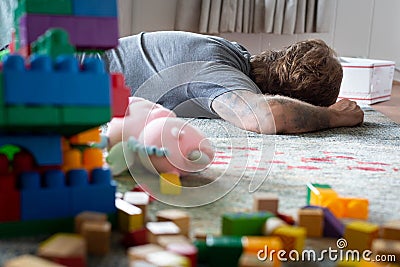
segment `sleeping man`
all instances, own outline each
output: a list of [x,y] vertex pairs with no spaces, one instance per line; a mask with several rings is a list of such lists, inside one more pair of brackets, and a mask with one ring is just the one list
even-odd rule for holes
[[266,51],[258,55],[251,55],[243,46],[219,37],[203,35],[187,32],[167,31],[163,32],[142,33],[121,39],[117,48],[108,51],[103,55],[108,71],[123,73],[132,95],[148,99],[174,111],[181,117],[191,117],[221,118],[245,130],[266,134],[303,133],[337,127],[354,126],[363,122],[364,113],[355,102],[344,99],[336,103],[343,75],[342,68],[333,50],[320,40],[301,41],[279,51]]

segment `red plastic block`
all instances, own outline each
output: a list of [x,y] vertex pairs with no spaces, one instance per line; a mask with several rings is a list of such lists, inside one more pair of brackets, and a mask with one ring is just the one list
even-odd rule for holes
[[118,45],[118,21],[117,17],[87,17],[65,16],[28,14],[21,17],[19,26],[20,40],[21,45],[25,46],[35,41],[40,35],[44,34],[47,29],[56,27],[65,29],[69,34],[71,43],[79,49],[83,48],[102,49],[107,49],[112,48]]
[[19,221],[21,217],[20,212],[21,208],[20,207],[20,194],[18,190],[17,192],[16,185],[16,180],[13,174],[9,173],[11,174],[5,175],[0,175],[0,222],[15,221]]
[[129,109],[127,109],[129,104],[130,90],[125,84],[125,80],[123,74],[119,73],[112,73],[112,116],[115,117],[124,117],[125,115],[129,115]]

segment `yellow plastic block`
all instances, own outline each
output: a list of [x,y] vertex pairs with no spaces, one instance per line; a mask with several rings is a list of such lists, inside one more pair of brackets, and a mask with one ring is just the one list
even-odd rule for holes
[[103,161],[103,153],[101,149],[97,148],[88,148],[83,151],[82,163],[85,169],[87,169],[89,172],[95,168],[99,168],[103,167],[104,162]]
[[161,173],[160,176],[160,191],[162,194],[171,195],[177,195],[181,194],[181,183],[179,175],[168,173]]
[[306,230],[304,227],[294,226],[281,226],[274,230],[272,234],[273,236],[277,236],[281,238],[283,246],[283,249],[287,251],[288,253],[292,250],[296,250],[301,253],[303,250],[305,242],[306,236]]
[[71,144],[76,144],[74,145],[80,144],[82,145],[86,144],[95,143],[99,143],[101,140],[100,135],[100,131],[98,127],[91,129],[80,133],[71,137],[69,140]]
[[86,243],[84,239],[81,235],[68,233],[59,233],[52,236],[40,244],[36,255],[46,258],[73,258],[82,257],[82,259],[86,259]]
[[314,187],[311,191],[310,200],[310,205],[320,206],[325,207],[335,200],[339,197],[337,193],[333,189],[329,188],[318,188]]
[[368,199],[358,198],[344,198],[342,197],[338,200],[343,204],[344,208],[344,212],[343,217],[346,218],[358,219],[363,220],[367,220],[368,218],[368,211],[369,203]]
[[115,200],[115,205],[118,211],[118,220],[119,226],[121,231],[126,232],[132,232],[132,231],[140,229],[144,227],[144,223],[143,214],[141,209],[121,199],[116,198],[118,199]]
[[379,227],[378,225],[362,221],[354,221],[347,224],[345,229],[344,238],[348,241],[347,249],[353,249],[361,251],[371,250],[372,241],[378,237],[379,231]]

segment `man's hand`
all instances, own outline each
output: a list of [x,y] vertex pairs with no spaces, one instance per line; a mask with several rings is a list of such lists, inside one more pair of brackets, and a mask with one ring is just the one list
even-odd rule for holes
[[364,113],[360,107],[353,101],[347,99],[343,99],[327,108],[332,112],[332,115],[330,123],[331,127],[339,127],[354,126],[359,124],[363,122],[364,117]]

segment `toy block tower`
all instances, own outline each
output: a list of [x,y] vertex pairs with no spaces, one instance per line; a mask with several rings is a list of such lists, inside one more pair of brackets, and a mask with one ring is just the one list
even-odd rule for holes
[[[83,211],[90,211],[111,214],[116,214],[115,199],[116,186],[111,173],[105,166],[101,149],[89,148],[89,142],[99,142],[99,125],[106,123],[114,116],[124,116],[128,103],[129,91],[124,82],[124,77],[120,74],[106,72],[105,65],[100,56],[105,50],[115,47],[118,43],[117,0],[19,0],[14,17],[14,35],[11,54],[5,56],[0,64],[0,147],[11,145],[21,151],[17,153],[0,154],[0,236],[12,227],[28,229],[27,223],[41,220],[44,233],[49,233],[45,226],[62,218],[69,218],[70,227],[66,230],[73,229],[73,217]],[[96,52],[99,56],[87,56],[80,62],[75,54]],[[61,232],[64,228],[46,227]]]

